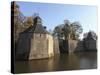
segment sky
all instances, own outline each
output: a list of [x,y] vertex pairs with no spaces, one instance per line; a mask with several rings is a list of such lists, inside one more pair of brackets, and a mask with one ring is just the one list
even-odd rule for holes
[[80,36],[80,38],[82,38],[84,33],[89,31],[91,30],[95,32],[96,34],[97,32],[97,7],[95,6],[79,5],[63,4],[58,4],[46,3],[42,3],[26,2],[17,2],[17,4],[21,7],[19,8],[21,12],[22,12],[24,16],[31,16],[35,14],[33,13],[38,13],[39,15],[42,19],[42,21],[43,25],[47,27],[47,30],[53,30],[57,25],[62,24],[63,24],[65,19],[69,20],[72,23],[76,21],[77,21],[81,24],[83,29],[83,33]]

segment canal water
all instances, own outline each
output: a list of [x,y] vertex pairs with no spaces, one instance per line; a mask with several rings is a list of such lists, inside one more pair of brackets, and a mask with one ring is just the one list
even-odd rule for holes
[[37,60],[25,61],[15,61],[15,73],[25,73],[44,72],[56,71],[60,71],[75,70],[90,69],[96,69],[97,67],[97,52],[77,52],[79,53],[65,54],[55,55],[55,56],[49,59],[41,59]]

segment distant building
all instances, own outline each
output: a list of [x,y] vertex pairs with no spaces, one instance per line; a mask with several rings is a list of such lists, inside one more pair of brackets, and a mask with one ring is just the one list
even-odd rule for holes
[[84,46],[85,50],[97,50],[97,37],[95,33],[91,31],[87,33],[86,38],[85,36],[83,43],[84,41]]
[[34,24],[24,31],[19,34],[19,38],[17,42],[16,49],[16,58],[19,59],[25,59],[29,60],[34,59],[39,59],[52,57],[54,55],[53,48],[53,38],[48,32],[46,29],[46,27],[43,27],[41,18],[38,16],[37,15],[34,19]]

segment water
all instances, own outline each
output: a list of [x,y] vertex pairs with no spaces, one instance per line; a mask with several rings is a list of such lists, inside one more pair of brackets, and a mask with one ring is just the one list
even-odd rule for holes
[[42,72],[57,71],[74,70],[89,69],[96,69],[97,67],[97,53],[95,52],[81,52],[79,53],[65,54],[56,55],[53,57],[49,59],[32,60],[30,61],[16,61],[15,64],[15,73],[27,73],[38,72]]

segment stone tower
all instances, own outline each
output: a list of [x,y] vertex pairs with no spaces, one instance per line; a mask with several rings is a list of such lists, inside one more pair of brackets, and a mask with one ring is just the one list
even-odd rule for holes
[[53,38],[43,26],[42,23],[42,19],[38,16],[37,16],[33,19],[34,21],[34,25],[25,30],[24,32],[20,33],[20,36],[17,43],[16,53],[16,57],[19,59],[25,59],[29,60],[34,59],[39,59],[52,57],[54,55],[53,48]]

